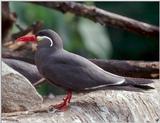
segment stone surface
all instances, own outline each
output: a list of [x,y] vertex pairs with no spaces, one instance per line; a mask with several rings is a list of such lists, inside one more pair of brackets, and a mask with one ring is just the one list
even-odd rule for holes
[[3,62],[2,63],[2,81],[1,85],[2,97],[2,112],[8,112],[21,111],[30,110],[41,106],[43,100],[41,96],[40,96],[36,90],[28,80],[22,75],[7,65]]

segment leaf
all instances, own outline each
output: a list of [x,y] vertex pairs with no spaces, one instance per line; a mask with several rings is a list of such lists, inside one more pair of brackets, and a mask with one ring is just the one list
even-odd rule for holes
[[89,20],[85,19],[80,19],[78,27],[79,27],[79,31],[82,37],[84,43],[87,49],[88,50],[95,54],[98,58],[109,58],[111,54],[112,50],[112,46],[108,35],[105,30],[104,27]]

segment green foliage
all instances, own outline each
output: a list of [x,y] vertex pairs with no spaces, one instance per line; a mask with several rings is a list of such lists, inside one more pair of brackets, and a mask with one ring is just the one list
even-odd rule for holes
[[[125,31],[124,30],[110,27],[108,27],[107,31],[108,31],[110,38],[112,42],[113,53],[112,58],[115,59],[122,59],[141,60],[149,60],[147,61],[158,60],[159,58],[159,42],[154,40],[154,39],[143,36],[129,32]],[[158,2],[106,2],[96,2],[96,6],[106,10],[112,12],[125,16],[144,22],[158,26],[159,21],[159,17]]]
[[93,53],[100,58],[107,58],[105,57],[109,58],[111,54],[112,49],[111,48],[111,44],[107,31],[106,33],[104,27],[89,20],[85,19],[80,19],[78,29],[79,29],[79,33],[80,33],[83,40],[82,40],[84,44],[89,51]]
[[63,89],[56,86],[52,84],[52,87],[51,85],[51,84],[50,84],[46,82],[47,83],[44,83],[37,88],[37,91],[42,95],[49,95],[50,93],[54,93],[56,95],[64,94],[65,93]]

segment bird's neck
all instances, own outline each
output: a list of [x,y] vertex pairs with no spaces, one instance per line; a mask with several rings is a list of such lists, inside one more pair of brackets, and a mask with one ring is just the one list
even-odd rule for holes
[[56,49],[46,48],[40,48],[39,50],[38,48],[35,54],[35,62],[39,64],[42,64],[39,62],[43,61],[43,62],[47,61],[47,60],[49,56],[54,54],[57,50]]

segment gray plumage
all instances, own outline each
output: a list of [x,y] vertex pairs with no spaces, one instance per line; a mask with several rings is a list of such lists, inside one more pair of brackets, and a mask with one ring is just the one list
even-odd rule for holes
[[[53,84],[60,86],[65,89],[70,89],[76,91],[88,90],[94,88],[98,88],[103,86],[130,85],[136,86],[138,85],[136,81],[132,81],[137,79],[135,79],[122,77],[105,71],[90,61],[85,58],[75,54],[69,52],[63,49],[63,45],[62,40],[57,33],[51,30],[42,30],[36,35],[39,36],[46,36],[43,40],[38,43],[38,48],[35,57],[35,62],[40,73]],[[141,84],[147,84],[151,82],[149,81],[145,81],[144,83],[142,82]],[[53,43],[52,47],[51,43]]]
[[2,62],[3,60],[4,62],[15,70],[22,74],[23,75],[33,84],[34,84],[41,79],[42,79],[42,76],[40,75],[38,70],[36,66],[32,64],[22,61],[14,59],[2,58]]

